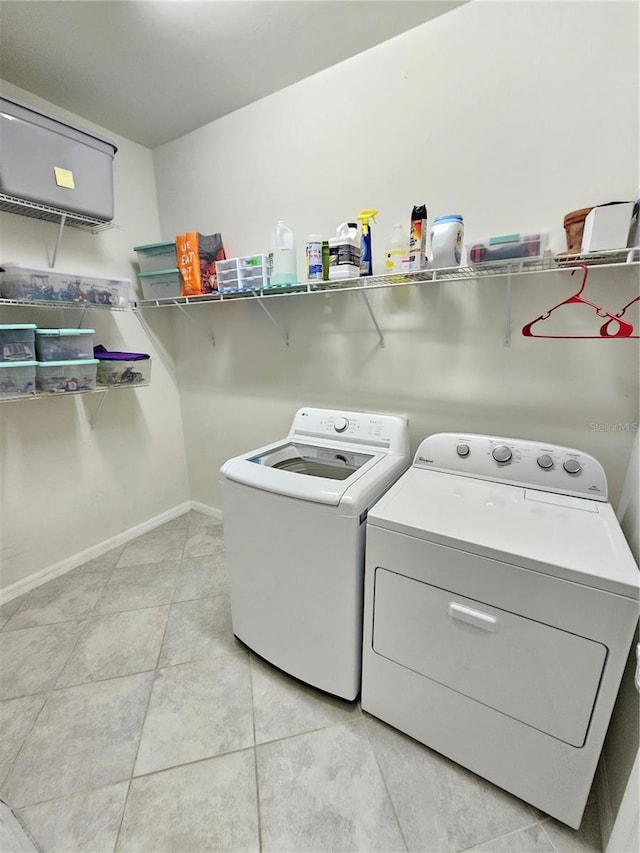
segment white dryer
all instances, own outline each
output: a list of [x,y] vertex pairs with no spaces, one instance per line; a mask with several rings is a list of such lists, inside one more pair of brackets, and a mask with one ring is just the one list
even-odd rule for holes
[[227,461],[221,469],[224,533],[234,635],[268,661],[308,684],[353,701],[360,690],[365,529],[368,509],[410,465],[407,418],[389,415],[304,408],[297,412],[287,438]]
[[437,434],[422,441],[412,466],[375,506],[368,515],[362,686],[362,708],[574,828],[579,826],[638,619],[639,571],[608,501],[605,472],[596,460],[580,451],[546,444],[476,435]]

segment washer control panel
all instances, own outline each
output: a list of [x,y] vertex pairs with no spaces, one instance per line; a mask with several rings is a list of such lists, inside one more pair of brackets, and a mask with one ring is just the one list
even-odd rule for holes
[[408,423],[406,418],[393,415],[309,408],[303,408],[296,413],[289,437],[293,435],[350,442],[355,444],[379,447],[409,455]]
[[462,475],[564,494],[607,501],[607,481],[603,468],[592,456],[572,448],[517,439],[470,434],[439,433],[428,437],[420,444],[414,459],[414,467]]

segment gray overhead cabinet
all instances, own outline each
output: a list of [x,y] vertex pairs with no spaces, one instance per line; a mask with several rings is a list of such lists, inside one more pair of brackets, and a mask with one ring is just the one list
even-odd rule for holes
[[0,94],[0,192],[5,195],[108,222],[114,218],[113,187],[113,158],[117,150],[115,145],[84,130],[63,122],[20,101]]

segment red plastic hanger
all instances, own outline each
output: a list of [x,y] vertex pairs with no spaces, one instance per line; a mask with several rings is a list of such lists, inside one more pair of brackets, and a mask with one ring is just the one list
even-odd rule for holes
[[[632,305],[640,300],[640,296],[633,299],[618,312],[615,316],[617,322],[619,322],[619,318],[621,318]],[[601,336],[606,337],[613,337],[616,335],[610,335],[608,329],[609,326],[613,320],[609,320],[601,327],[600,332]],[[639,338],[640,335],[631,335],[628,337]]]
[[[579,291],[523,327],[522,332],[523,336],[532,337],[562,339],[583,339],[626,338],[633,335],[633,325],[624,320],[620,316],[614,315],[592,302],[581,296],[587,281],[589,270],[586,264],[579,264],[583,271],[583,279]],[[571,304],[585,304],[593,308],[598,317],[605,318],[606,322],[600,330],[600,334],[594,335],[548,335],[535,333],[531,330],[535,324],[546,321],[555,310],[562,306]],[[601,330],[613,321],[619,326],[616,333],[603,335]],[[570,272],[572,276],[578,270],[574,270]]]

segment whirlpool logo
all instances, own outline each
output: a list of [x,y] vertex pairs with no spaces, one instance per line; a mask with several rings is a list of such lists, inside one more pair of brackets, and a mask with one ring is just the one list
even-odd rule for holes
[[418,456],[418,461],[422,463],[429,464],[433,464],[434,460],[433,459],[429,459],[422,456]]

